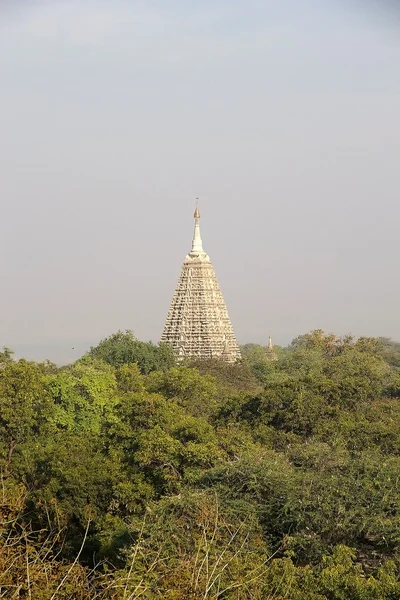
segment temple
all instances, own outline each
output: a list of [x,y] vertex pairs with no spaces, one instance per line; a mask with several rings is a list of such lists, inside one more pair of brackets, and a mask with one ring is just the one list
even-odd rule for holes
[[269,333],[269,337],[268,346],[266,350],[266,356],[267,360],[271,361],[275,361],[278,360],[278,357],[273,346],[272,339],[271,335]]
[[191,357],[204,359],[219,358],[228,362],[234,362],[240,358],[240,351],[228,314],[225,302],[212,264],[209,257],[203,249],[200,228],[200,213],[197,205],[194,215],[195,222],[192,247],[184,261],[179,280],[174,293],[160,342],[165,342],[171,345],[178,358],[182,359]]

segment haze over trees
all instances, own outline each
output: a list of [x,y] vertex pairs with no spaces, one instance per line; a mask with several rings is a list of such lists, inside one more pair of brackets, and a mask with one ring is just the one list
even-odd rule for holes
[[233,366],[220,361],[201,361],[177,365],[169,347],[138,341],[132,332],[118,332],[101,342],[73,364],[60,368],[50,363],[15,361],[9,348],[0,352],[0,598],[59,599],[142,599],[297,600],[394,600],[400,597],[399,559],[400,553],[400,345],[387,339],[339,337],[317,330],[296,338],[288,348],[276,348],[279,360],[271,361],[264,347],[252,344],[242,347],[242,360]]

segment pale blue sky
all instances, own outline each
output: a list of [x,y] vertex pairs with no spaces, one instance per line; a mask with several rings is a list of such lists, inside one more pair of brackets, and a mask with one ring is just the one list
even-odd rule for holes
[[7,2],[0,1],[0,143],[1,256],[0,345],[8,345],[31,357],[67,361],[119,328],[132,328],[141,339],[159,339],[182,262],[191,244],[194,197],[200,196],[203,245],[213,261],[239,342],[266,342],[270,330],[276,343],[285,344],[297,335],[318,327],[338,334],[381,335],[400,340],[399,222],[400,218],[400,13],[394,3],[329,0],[98,1],[83,0]]

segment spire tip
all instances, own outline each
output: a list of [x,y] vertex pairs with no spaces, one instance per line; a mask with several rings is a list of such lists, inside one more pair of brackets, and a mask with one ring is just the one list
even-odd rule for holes
[[194,214],[194,218],[196,219],[200,218],[200,212],[198,206],[198,198],[196,198],[196,206]]

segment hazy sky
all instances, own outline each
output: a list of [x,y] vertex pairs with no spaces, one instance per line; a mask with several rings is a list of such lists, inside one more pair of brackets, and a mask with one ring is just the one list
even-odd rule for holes
[[68,0],[0,2],[0,232],[1,254],[0,346],[8,345],[29,357],[67,361],[78,357],[88,346],[119,329],[133,329],[140,339],[158,341],[185,254],[190,248],[195,198],[200,197],[203,243],[215,267],[239,342],[266,342],[270,330],[276,343],[286,344],[295,336],[316,328],[340,334],[388,336],[400,341],[399,223],[400,219],[400,13],[395,3],[345,0]]

